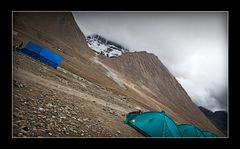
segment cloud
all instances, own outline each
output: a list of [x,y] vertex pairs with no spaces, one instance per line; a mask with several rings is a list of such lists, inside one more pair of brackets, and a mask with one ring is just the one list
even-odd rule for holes
[[216,110],[227,109],[227,73],[228,68],[227,31],[227,12],[73,12],[76,21],[80,28],[86,36],[92,34],[99,34],[106,38],[121,44],[132,51],[147,51],[156,55],[177,79],[188,93],[194,102],[197,104],[215,111]]

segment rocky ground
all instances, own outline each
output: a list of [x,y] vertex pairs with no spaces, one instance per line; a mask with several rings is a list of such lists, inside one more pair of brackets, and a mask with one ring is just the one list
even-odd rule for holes
[[12,119],[13,137],[144,137],[127,125],[123,123],[123,121],[127,113],[138,109],[136,104],[132,103],[125,95],[117,95],[106,89],[80,77],[62,68],[54,69],[30,57],[14,52],[13,55],[13,103],[12,107],[13,115]]

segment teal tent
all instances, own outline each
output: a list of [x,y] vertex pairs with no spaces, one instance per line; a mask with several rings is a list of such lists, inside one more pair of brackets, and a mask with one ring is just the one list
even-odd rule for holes
[[216,135],[210,132],[202,130],[193,125],[188,124],[184,124],[178,125],[168,116],[166,115],[164,111],[160,112],[143,112],[145,113],[137,112],[132,112],[127,115],[125,121],[124,119],[124,123],[129,125],[142,134],[147,137],[217,137]]
[[202,131],[205,137],[218,137],[216,135],[210,132],[206,131]]
[[178,127],[183,137],[205,137],[201,130],[193,125],[187,124],[180,124],[182,125],[178,125]]
[[181,137],[180,131],[174,121],[165,114],[165,112],[146,112],[144,113],[139,113],[141,114],[135,113],[129,113],[126,118],[125,121],[125,123],[129,125],[141,133],[145,136],[152,137]]

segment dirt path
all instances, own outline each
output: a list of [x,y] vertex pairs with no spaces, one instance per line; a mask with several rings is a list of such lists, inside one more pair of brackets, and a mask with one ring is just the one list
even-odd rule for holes
[[53,81],[42,78],[41,77],[34,74],[30,72],[28,72],[22,69],[18,68],[16,75],[16,77],[24,78],[25,79],[29,81],[32,81],[43,86],[66,93],[66,94],[76,96],[89,101],[94,102],[97,104],[105,106],[106,104],[111,108],[124,113],[128,113],[131,112],[127,110],[118,105],[107,102],[101,99],[95,97],[88,94],[83,93],[72,88],[65,86],[59,84]]

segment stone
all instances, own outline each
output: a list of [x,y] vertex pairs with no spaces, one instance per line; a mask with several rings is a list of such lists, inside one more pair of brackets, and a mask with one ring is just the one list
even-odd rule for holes
[[91,126],[92,125],[87,125],[88,130]]
[[122,133],[118,130],[117,133],[120,134]]
[[50,103],[49,102],[46,106],[50,108],[54,106]]
[[20,132],[25,135],[29,134],[28,133],[28,132],[22,129],[21,130]]
[[89,118],[84,118],[83,121],[87,121],[88,119]]
[[30,129],[26,126],[25,125],[22,129],[22,130],[27,131]]
[[136,108],[135,106],[136,110],[140,111],[141,110],[142,110],[140,107],[136,106]]
[[24,87],[23,84],[20,83],[18,87],[20,87],[20,88]]
[[60,116],[61,119],[66,119],[66,116]]
[[21,133],[18,133],[18,137],[23,137],[23,133],[19,132]]
[[44,115],[39,114],[38,116],[37,114],[37,117],[44,118],[45,120],[46,116]]
[[80,122],[82,122],[82,120],[80,118],[76,119]]
[[19,121],[15,121],[15,123],[20,124],[21,122],[21,120],[17,120]]
[[39,106],[39,111],[44,111],[44,109],[40,107]]
[[111,114],[115,113],[111,110],[109,110],[109,113]]
[[13,125],[13,129],[18,129],[18,125],[14,124]]
[[32,130],[35,131],[38,129],[34,126]]

